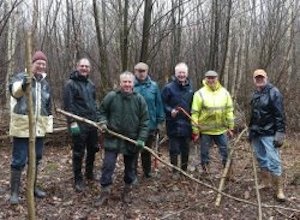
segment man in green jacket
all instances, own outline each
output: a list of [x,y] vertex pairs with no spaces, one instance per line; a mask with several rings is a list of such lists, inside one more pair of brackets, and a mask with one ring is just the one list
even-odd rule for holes
[[107,94],[101,104],[99,110],[99,124],[103,133],[109,129],[118,133],[126,136],[136,141],[136,145],[109,134],[105,133],[104,142],[105,155],[104,157],[100,182],[102,188],[100,196],[96,201],[95,206],[99,206],[107,202],[111,191],[112,179],[116,163],[117,157],[119,153],[123,154],[125,167],[124,172],[124,179],[125,185],[122,196],[123,202],[130,202],[130,193],[132,184],[135,179],[135,156],[138,151],[143,148],[148,135],[148,131],[149,117],[146,103],[143,97],[139,94],[133,91],[134,83],[134,75],[130,72],[125,72],[120,75],[120,90],[116,91],[112,91]]
[[192,127],[192,139],[194,142],[199,138],[199,134],[201,134],[200,146],[201,148],[201,164],[205,174],[209,173],[209,149],[212,143],[213,142],[218,145],[220,154],[221,154],[223,167],[225,166],[227,159],[227,151],[228,139],[226,133],[230,136],[234,135],[232,132],[234,125],[233,105],[231,97],[228,91],[222,86],[218,80],[218,74],[214,71],[210,70],[205,73],[205,78],[203,81],[203,87],[196,92],[193,97],[192,108],[192,120],[200,126],[200,128],[194,124]]

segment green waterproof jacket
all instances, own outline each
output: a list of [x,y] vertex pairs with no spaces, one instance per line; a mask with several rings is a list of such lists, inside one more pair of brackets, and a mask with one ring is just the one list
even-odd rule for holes
[[[135,92],[131,93],[132,94],[124,93],[120,91],[112,91],[107,94],[103,100],[100,106],[99,111],[99,124],[106,124],[109,129],[118,133],[126,136],[134,140],[139,140],[146,141],[148,136],[149,124],[149,117],[146,103],[143,97],[139,94]],[[121,139],[117,137],[105,133],[104,144],[105,150],[118,152],[127,155],[136,153],[137,149],[135,145]]]

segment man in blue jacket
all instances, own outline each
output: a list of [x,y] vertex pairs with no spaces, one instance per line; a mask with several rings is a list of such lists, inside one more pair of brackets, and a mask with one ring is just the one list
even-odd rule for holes
[[[189,118],[182,113],[178,108],[179,107],[183,108],[186,112],[190,113],[191,109],[191,105],[193,96],[193,91],[192,87],[188,78],[188,66],[184,63],[180,63],[175,66],[175,79],[171,82],[166,85],[162,91],[162,100],[163,100],[166,117],[167,134],[169,138],[169,146],[170,160],[172,165],[177,166],[178,160],[178,155],[181,155],[181,169],[187,171],[189,152],[189,143],[191,139],[191,135],[192,131],[191,124]],[[178,173],[173,169],[174,174],[173,176],[176,180],[178,177]]]
[[[161,94],[158,86],[156,82],[152,80],[148,74],[149,68],[147,64],[142,62],[140,62],[135,65],[134,69],[135,79],[134,91],[142,95],[147,103],[149,115],[149,135],[146,141],[146,146],[151,147],[154,143],[156,132],[162,129],[162,124],[164,120],[164,113],[163,104],[161,98]],[[144,175],[147,179],[151,177],[151,154],[147,151],[142,150],[141,154],[142,164]],[[139,153],[138,152],[136,159],[136,175],[137,173],[137,169]]]

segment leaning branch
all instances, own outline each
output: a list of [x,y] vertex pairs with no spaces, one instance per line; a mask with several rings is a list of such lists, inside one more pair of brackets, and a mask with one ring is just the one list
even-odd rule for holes
[[[176,170],[186,177],[201,185],[202,185],[231,199],[240,202],[251,205],[256,207],[259,205],[258,204],[241,198],[235,197],[231,195],[218,190],[218,189],[210,185],[195,178],[179,168],[161,159],[153,150],[146,146],[145,145],[144,150],[145,150],[152,154],[155,158],[165,165],[171,168]],[[100,126],[95,122],[91,120],[78,116],[58,108],[57,107],[56,111],[67,116],[79,121],[84,122],[97,128],[101,130]],[[110,130],[107,130],[107,134],[108,133],[115,136],[119,138],[127,141],[131,143],[136,144],[136,141],[123,135]],[[300,210],[286,207],[278,206],[274,206],[270,205],[262,204],[262,207],[267,208],[274,208],[286,210],[298,213],[300,213]]]

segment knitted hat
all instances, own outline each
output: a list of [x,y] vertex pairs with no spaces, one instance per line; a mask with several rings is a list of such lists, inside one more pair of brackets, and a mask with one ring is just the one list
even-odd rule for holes
[[36,51],[32,58],[32,63],[33,63],[38,60],[43,60],[47,62],[47,58],[45,54],[41,51]]

